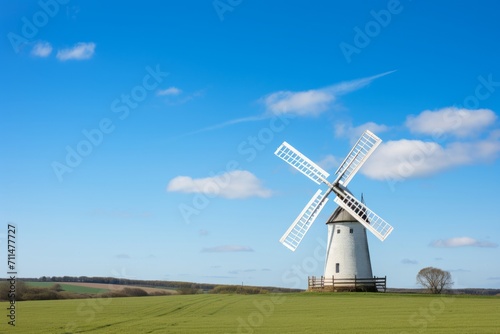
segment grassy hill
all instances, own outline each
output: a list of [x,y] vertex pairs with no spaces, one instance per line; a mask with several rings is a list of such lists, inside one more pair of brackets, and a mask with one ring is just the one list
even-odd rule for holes
[[[230,295],[203,294],[199,295],[176,295],[160,297],[99,298],[71,300],[35,301],[18,302],[16,327],[13,331],[6,323],[0,323],[0,332],[19,333],[121,333],[300,333],[500,333],[500,298],[477,296],[450,296],[395,294],[294,293],[288,294]],[[0,308],[5,310],[8,304],[2,301]]]

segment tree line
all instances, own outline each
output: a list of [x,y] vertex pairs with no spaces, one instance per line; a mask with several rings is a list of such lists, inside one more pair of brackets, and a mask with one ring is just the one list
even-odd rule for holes
[[[130,279],[110,277],[104,277],[94,276],[90,277],[86,276],[43,276],[38,278],[24,278],[23,281],[44,282],[72,282],[95,283],[108,284],[131,285],[139,285],[145,287],[176,289],[174,290],[185,289],[196,289],[204,291],[210,291],[221,284],[200,283],[176,281],[152,280],[146,280]],[[263,287],[258,287],[246,286],[249,287],[268,290],[276,292],[300,292],[304,289],[297,289],[274,287],[265,286]],[[236,287],[240,285],[233,285]]]
[[[77,299],[84,298],[92,298],[99,297],[103,298],[116,297],[134,297],[154,295],[168,295],[173,293],[166,291],[159,291],[149,294],[144,290],[137,287],[126,287],[120,290],[109,291],[97,294],[81,293],[66,291],[63,288],[60,284],[56,283],[48,287],[41,287],[31,286],[23,281],[16,281],[16,301],[39,300]],[[0,301],[8,300],[10,284],[5,281],[0,283]]]

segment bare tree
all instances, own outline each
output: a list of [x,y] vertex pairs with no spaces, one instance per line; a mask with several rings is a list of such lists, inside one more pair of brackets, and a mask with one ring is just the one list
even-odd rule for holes
[[447,271],[442,270],[438,268],[431,267],[427,267],[420,270],[416,277],[417,283],[427,289],[434,294],[439,294],[445,289],[449,289],[453,284],[451,274]]

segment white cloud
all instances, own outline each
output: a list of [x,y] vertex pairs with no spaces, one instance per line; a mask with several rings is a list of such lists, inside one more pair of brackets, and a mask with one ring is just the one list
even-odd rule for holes
[[381,124],[377,124],[373,122],[368,122],[353,128],[352,124],[342,123],[337,123],[335,126],[335,133],[336,137],[348,138],[353,145],[365,131],[369,130],[376,134],[380,134],[389,130],[388,126]]
[[51,53],[53,49],[50,43],[46,42],[37,42],[34,46],[31,52],[32,55],[38,57],[48,57]]
[[468,237],[457,237],[453,238],[438,240],[431,242],[430,246],[435,247],[446,248],[463,247],[467,246],[474,247],[493,248],[498,247],[498,244],[486,241],[480,241],[476,239]]
[[283,91],[279,91],[271,94],[264,98],[264,102],[268,110],[275,114],[293,113],[301,116],[310,115],[316,115],[326,110],[330,102],[334,100],[335,96],[326,89],[321,89],[319,90],[311,90],[299,92]]
[[493,130],[490,134],[490,138],[493,139],[500,139],[500,129],[497,129]]
[[405,124],[411,132],[431,135],[450,134],[459,137],[465,137],[474,135],[494,123],[497,117],[493,111],[489,109],[477,109],[473,110],[465,109],[459,109],[455,107],[448,107],[434,111],[426,110],[416,116],[408,116]]
[[334,168],[338,168],[341,162],[335,156],[331,155],[327,155],[317,163],[317,164],[325,170],[329,170]]
[[454,142],[449,144],[444,147],[434,142],[426,142],[418,140],[403,140],[383,142],[364,165],[361,172],[372,179],[385,180],[400,180],[417,177],[428,176],[449,168],[459,166],[494,160],[500,152],[500,141],[494,138],[490,138],[485,140],[470,142]]
[[401,262],[402,264],[406,264],[413,265],[418,264],[418,261],[417,260],[407,259],[409,258],[404,258]]
[[[492,129],[486,138],[486,128],[494,124],[497,117],[494,112],[488,109],[467,110],[451,107],[433,111],[425,111],[416,116],[408,116],[405,125],[413,132],[438,135],[439,134],[451,134],[457,137],[461,137],[459,141],[448,141],[441,144],[434,141],[411,140],[405,139],[383,142],[373,154],[363,167],[361,172],[372,179],[395,181],[399,181],[410,178],[429,176],[454,167],[489,162],[497,159],[500,154],[500,129]],[[376,133],[387,131],[389,127],[371,122],[354,127],[347,123],[338,123],[335,127],[335,136],[349,138],[352,143],[356,141],[364,130],[368,129]],[[463,138],[474,134],[485,139],[467,139]]]
[[264,188],[258,178],[249,171],[240,170],[236,170],[212,177],[194,179],[187,176],[178,176],[171,180],[167,186],[167,191],[173,192],[194,193],[201,193],[206,194],[210,197],[218,196],[230,199],[238,199],[252,197],[270,197],[272,194],[271,190]]
[[115,258],[120,259],[129,259],[131,258],[129,254],[121,253],[123,254],[119,254],[115,255]]
[[258,270],[254,269],[247,269],[241,270],[242,269],[238,270],[232,270],[228,272],[229,274],[238,275],[236,274],[247,273],[255,272]]
[[374,80],[393,72],[391,71],[370,77],[344,82],[323,88],[297,92],[289,91],[279,91],[268,95],[261,99],[268,111],[276,115],[289,113],[301,116],[314,116],[319,114],[328,109],[329,105],[340,96],[359,89],[369,84]]
[[76,43],[73,47],[65,49],[59,50],[56,57],[61,61],[72,60],[81,60],[90,59],[94,54],[96,44],[91,42],[89,43]]
[[232,245],[222,245],[224,246],[219,246],[204,248],[203,247],[202,252],[222,252],[220,253],[229,252],[253,252],[254,250],[250,247],[246,246]]
[[158,90],[157,93],[158,96],[174,96],[178,95],[182,93],[182,90],[176,87],[173,87],[173,86],[163,90]]

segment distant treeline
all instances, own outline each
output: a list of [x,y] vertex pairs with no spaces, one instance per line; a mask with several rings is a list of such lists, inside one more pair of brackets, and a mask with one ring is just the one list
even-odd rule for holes
[[[77,299],[84,298],[105,298],[130,297],[170,295],[174,293],[166,290],[164,291],[157,290],[149,294],[144,290],[138,287],[126,287],[120,290],[115,290],[98,293],[81,293],[66,291],[58,282],[46,287],[41,287],[31,286],[23,281],[16,281],[16,293],[15,297],[16,301],[39,300]],[[262,294],[269,293],[269,290],[260,288],[252,287],[228,285],[220,285],[213,288],[208,292],[216,294]],[[0,301],[8,300],[10,285],[6,280],[0,283]],[[205,292],[194,285],[178,289],[176,293],[183,294],[197,294]],[[67,284],[72,283],[67,281]]]
[[[236,285],[220,285],[215,287],[209,292],[216,294],[266,294],[270,292],[270,290],[263,288],[255,287],[251,287]],[[279,292],[274,289],[271,291],[275,292]]]
[[[101,297],[99,298],[134,297],[154,295],[167,295],[172,294],[168,291],[162,292],[159,291],[149,294],[145,290],[134,287],[128,287],[115,291],[109,291],[98,294],[79,293],[67,291],[64,291],[62,285],[55,283],[48,287],[36,287],[27,285],[24,281],[16,281],[15,298],[16,301],[37,300],[46,300],[69,299],[92,298]],[[3,281],[5,282],[0,282],[0,300],[4,301],[9,300],[8,295],[9,295],[10,283]]]
[[[469,295],[480,295],[491,296],[500,295],[500,289],[496,289],[474,288],[467,288],[465,289],[451,289],[443,292],[446,294]],[[424,294],[428,292],[424,289],[415,289],[393,288],[387,288],[387,292],[398,293],[411,293]]]
[[[68,276],[43,276],[39,278],[24,278],[20,280],[35,282],[75,282],[94,283],[109,284],[132,285],[146,287],[171,289],[180,290],[179,292],[196,290],[197,291],[210,292],[215,288],[221,286],[220,284],[199,283],[174,281],[150,280],[140,280],[108,277]],[[247,289],[254,289],[285,293],[288,292],[300,292],[305,290],[263,286],[265,287],[252,286],[234,285],[233,290],[235,291],[239,288],[243,287]],[[233,286],[233,285],[223,285],[226,287]]]

